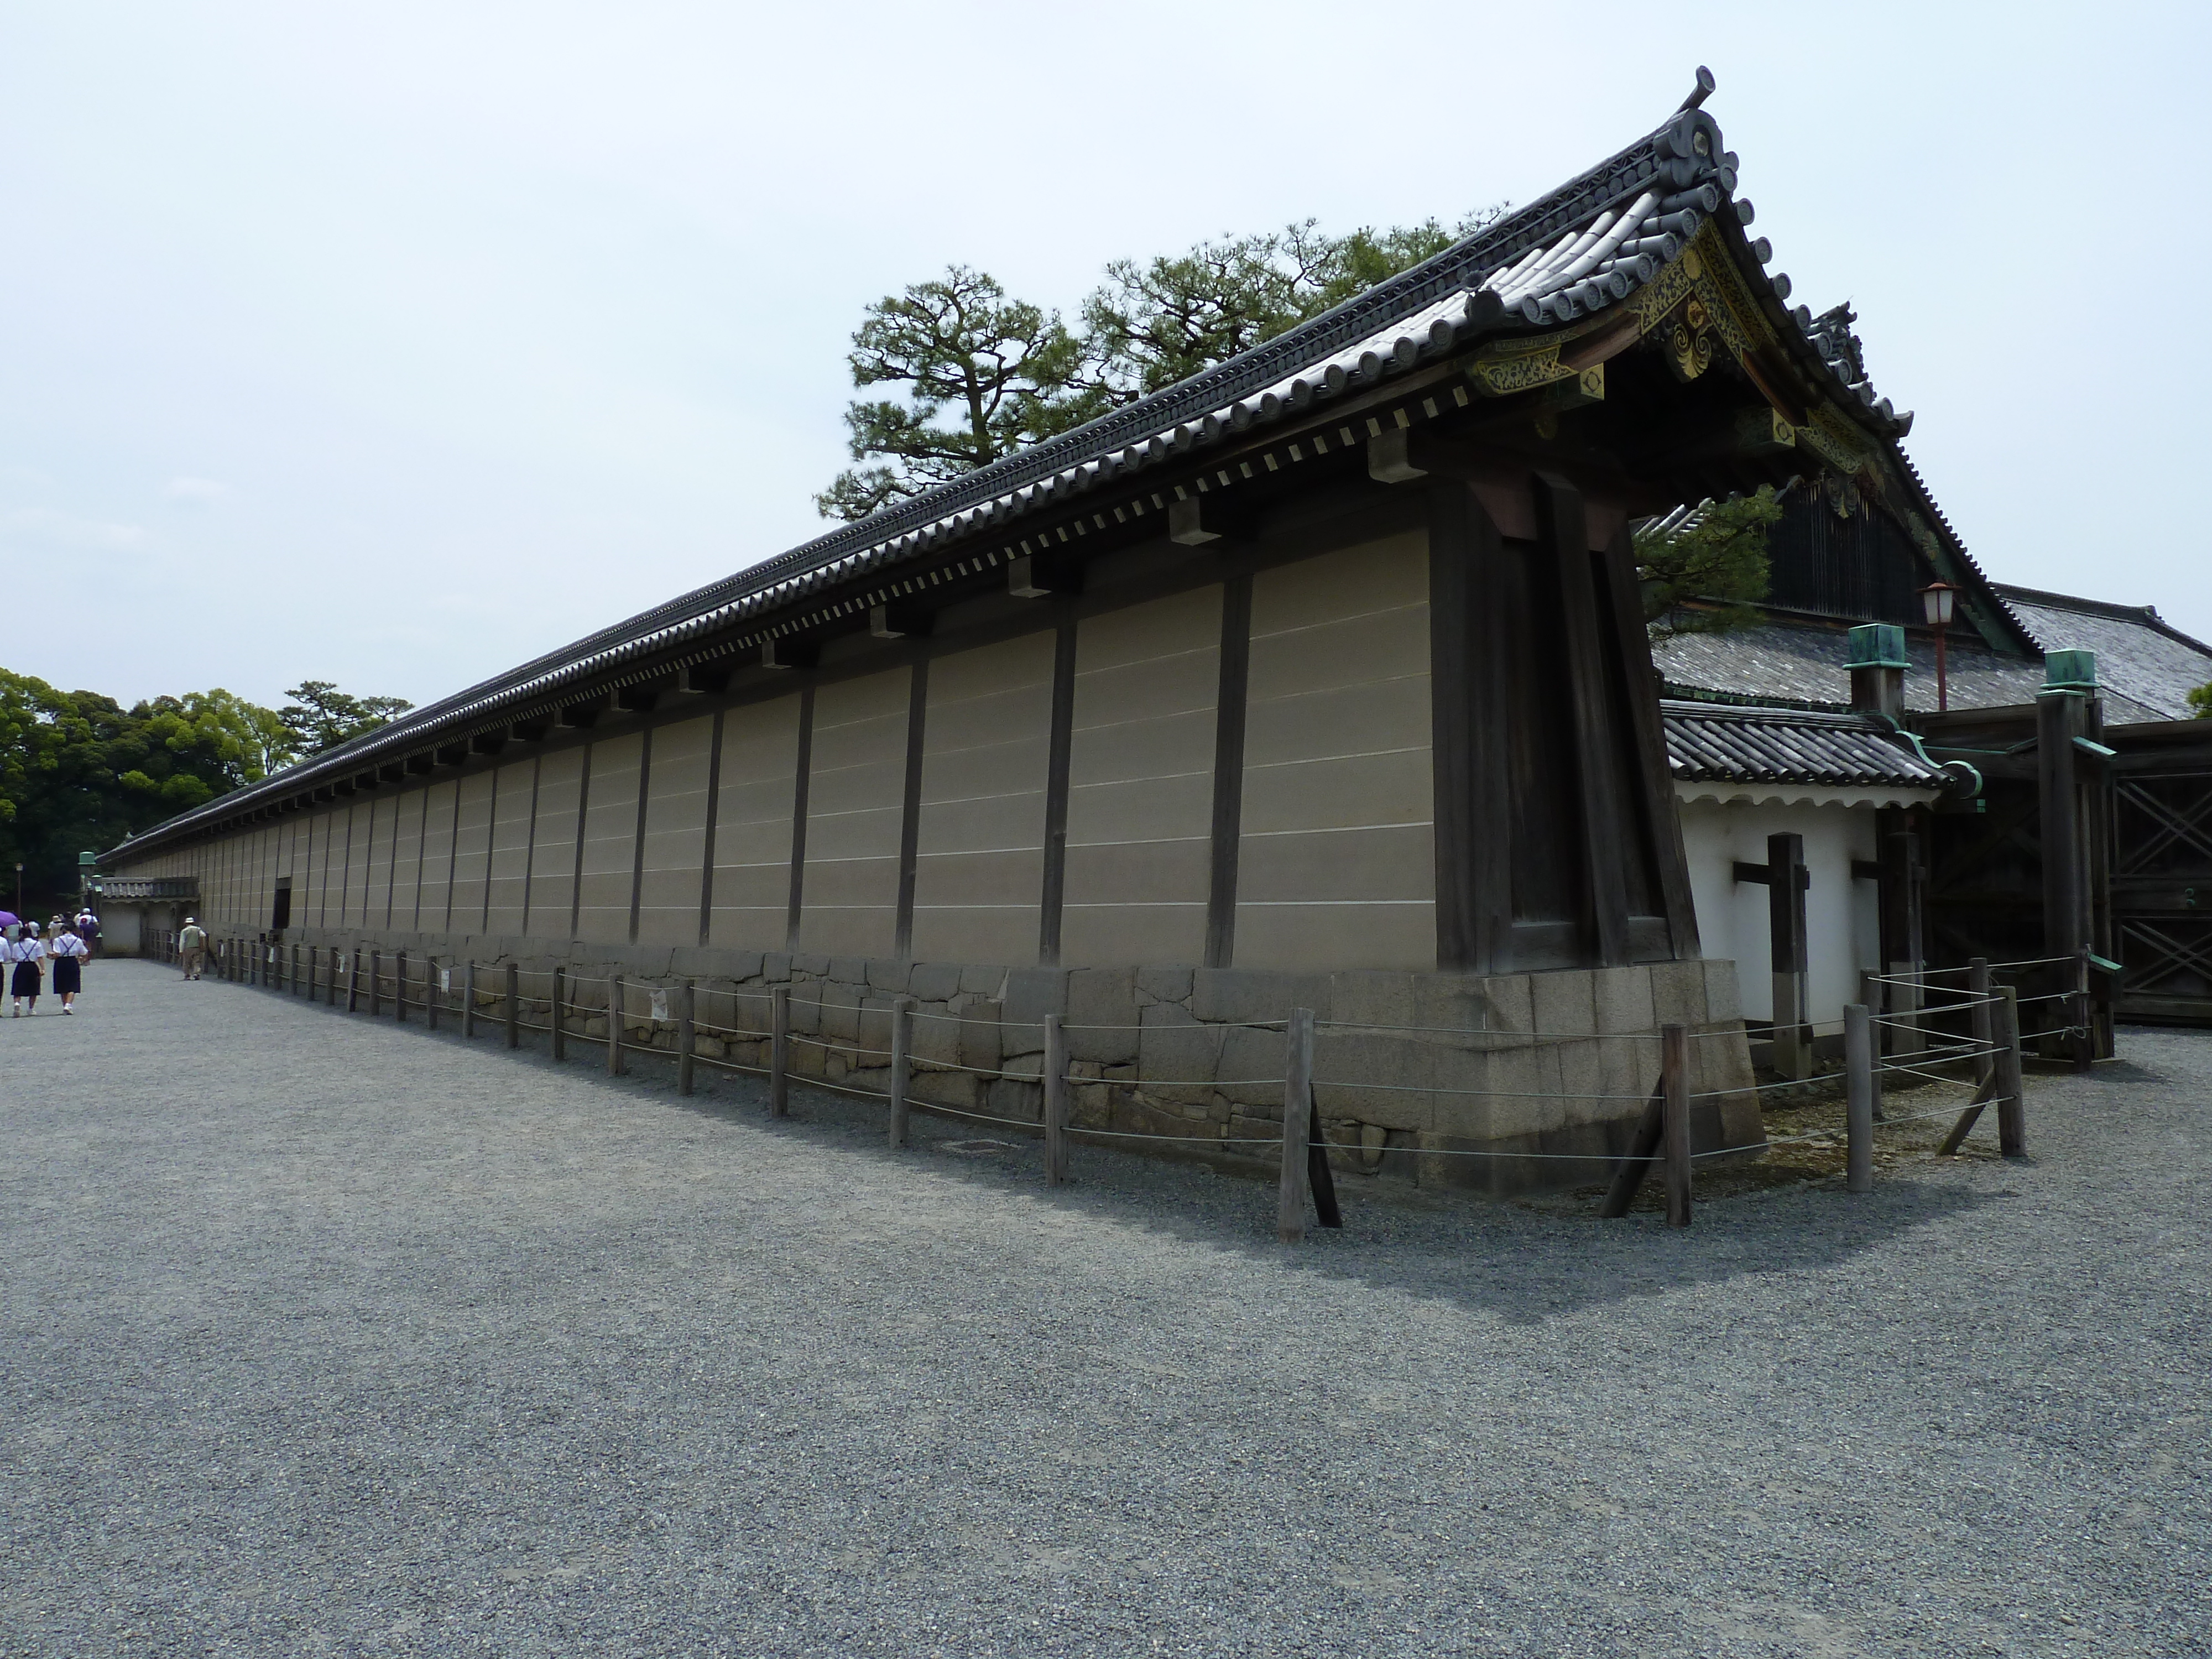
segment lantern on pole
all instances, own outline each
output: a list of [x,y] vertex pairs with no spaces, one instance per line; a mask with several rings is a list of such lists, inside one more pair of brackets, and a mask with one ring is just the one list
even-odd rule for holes
[[1956,587],[1940,580],[1920,590],[1927,624],[1935,631],[1939,711],[1948,711],[1947,635],[1954,613]]

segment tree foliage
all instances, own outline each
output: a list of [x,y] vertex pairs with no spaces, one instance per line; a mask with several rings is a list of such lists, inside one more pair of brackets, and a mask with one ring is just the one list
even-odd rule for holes
[[[128,708],[94,691],[62,691],[41,679],[0,669],[0,866],[23,861],[26,892],[50,900],[75,890],[80,851],[102,851],[148,828],[291,764],[320,732],[302,720],[317,711],[342,726],[347,719],[381,724],[386,709],[408,706],[393,698],[350,698],[325,682],[310,682],[289,693],[307,707],[273,711],[221,688],[143,701]],[[301,696],[310,690],[320,693],[320,702]]]
[[415,706],[406,700],[390,696],[356,697],[341,691],[333,682],[307,680],[285,692],[292,701],[276,714],[298,757],[309,757],[380,727]]
[[2212,719],[2212,682],[2196,688],[2188,692],[2188,703],[2192,711],[2192,717],[2198,719]]
[[823,516],[853,520],[1212,367],[1437,253],[1497,218],[1500,205],[1448,228],[1439,222],[1329,237],[1310,221],[1275,233],[1206,241],[1182,254],[1115,262],[1082,307],[1079,333],[1053,313],[1008,296],[990,276],[960,266],[868,307],[848,359],[856,387],[903,386],[903,397],[853,402],[846,414],[850,455],[856,461],[815,499]]
[[888,463],[846,470],[815,501],[823,515],[854,520],[1086,419],[1079,380],[1083,349],[1056,314],[1006,297],[1000,284],[985,274],[954,265],[941,278],[921,283],[869,307],[848,359],[855,386],[902,386],[904,397],[852,403],[846,414],[849,452],[856,461],[885,457]]
[[1647,627],[1655,642],[1684,634],[1723,631],[1758,621],[1757,604],[1768,594],[1770,578],[1766,532],[1784,513],[1771,486],[1762,486],[1755,494],[1704,503],[1686,527],[1664,532],[1652,524],[1636,533],[1633,549],[1643,592]]

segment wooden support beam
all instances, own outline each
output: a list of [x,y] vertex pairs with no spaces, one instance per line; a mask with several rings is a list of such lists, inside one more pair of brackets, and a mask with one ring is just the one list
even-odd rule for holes
[[1169,540],[1182,545],[1198,546],[1218,543],[1240,544],[1253,539],[1255,521],[1249,507],[1242,502],[1215,496],[1192,495],[1169,503]]
[[1429,486],[1430,640],[1437,967],[1447,971],[1497,972],[1510,966],[1514,815],[1510,791],[1495,787],[1507,771],[1505,653],[1501,647],[1500,562],[1505,556],[1498,528],[1473,489],[1458,478],[1438,477]]
[[760,649],[760,664],[764,668],[787,670],[811,668],[818,662],[819,648],[816,641],[789,636],[779,636],[763,641]]
[[616,706],[627,713],[650,713],[656,708],[664,691],[671,688],[659,684],[618,688],[613,695]]
[[1774,1070],[1783,1077],[1802,1079],[1811,1075],[1811,1036],[1807,1019],[1806,984],[1808,963],[1806,917],[1808,878],[1803,865],[1802,836],[1795,833],[1776,833],[1768,836],[1768,879],[1770,920],[1770,961],[1772,988],[1771,1030]]
[[1633,741],[1635,754],[1626,780],[1633,809],[1626,814],[1629,833],[1648,843],[1672,956],[1678,960],[1693,959],[1701,951],[1686,849],[1661,716],[1659,678],[1652,665],[1632,534],[1624,522],[1598,558],[1600,594],[1611,621],[1611,645],[1620,668],[1627,716],[1625,735]]
[[562,706],[558,714],[558,723],[564,727],[584,729],[593,726],[609,705],[608,694],[602,692],[594,696],[585,697]]
[[1407,483],[1428,477],[1428,469],[1418,464],[1410,449],[1411,433],[1409,428],[1390,428],[1369,439],[1367,446],[1368,476],[1378,482],[1389,483]]
[[1016,598],[1041,599],[1080,592],[1082,585],[1080,568],[1064,557],[1052,554],[1022,555],[1010,561],[1007,568],[1008,592]]
[[872,636],[881,640],[927,637],[933,629],[934,613],[913,600],[894,600],[871,606],[869,616],[869,630]]
[[508,734],[505,730],[474,734],[468,740],[469,751],[477,755],[491,756],[500,753],[508,739]]
[[1565,478],[1540,472],[1534,476],[1539,543],[1557,573],[1583,832],[1585,908],[1599,965],[1626,965],[1629,961],[1626,860],[1632,847],[1616,783],[1615,738],[1598,623],[1595,583],[1582,493]]
[[1240,575],[1224,584],[1216,708],[1217,727],[1212,790],[1211,860],[1205,965],[1212,969],[1233,966],[1239,862],[1250,640],[1251,578]]

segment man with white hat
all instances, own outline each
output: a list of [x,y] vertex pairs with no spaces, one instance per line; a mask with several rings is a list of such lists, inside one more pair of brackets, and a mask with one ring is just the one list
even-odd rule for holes
[[188,980],[200,979],[204,962],[207,935],[192,917],[188,916],[179,938],[184,975]]

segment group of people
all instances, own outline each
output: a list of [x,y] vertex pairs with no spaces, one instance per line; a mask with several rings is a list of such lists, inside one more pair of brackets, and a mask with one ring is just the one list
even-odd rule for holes
[[34,1013],[51,963],[54,994],[61,998],[63,1013],[74,1015],[74,1001],[82,990],[82,964],[92,956],[100,929],[97,919],[88,910],[72,920],[58,915],[52,917],[43,937],[40,924],[28,921],[9,925],[0,940],[0,963],[7,964],[14,1018]]

